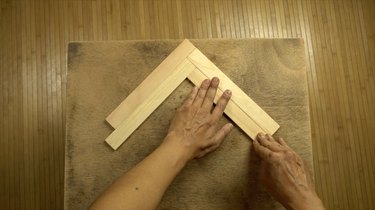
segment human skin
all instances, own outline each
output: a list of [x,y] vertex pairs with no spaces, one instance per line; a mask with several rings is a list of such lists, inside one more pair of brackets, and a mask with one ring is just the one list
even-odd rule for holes
[[220,98],[212,111],[213,102],[219,82],[218,77],[211,80],[207,80],[203,81],[199,89],[195,86],[190,94],[177,112],[171,123],[168,133],[162,144],[141,162],[120,177],[93,202],[89,209],[93,210],[124,209],[140,209],[145,210],[152,209],[156,209],[165,191],[175,177],[191,159],[202,157],[216,149],[231,130],[233,126],[229,123],[221,127],[218,123],[231,96],[231,92],[227,89]]
[[305,166],[303,161],[298,154],[289,147],[282,138],[275,138],[268,134],[259,133],[253,143],[253,147],[255,151],[262,160],[260,170],[259,179],[271,195],[282,204],[285,208],[295,210],[299,209],[308,210],[322,210],[324,207],[321,201],[315,192],[311,178],[308,171]]
[[[229,123],[221,127],[218,123],[231,96],[231,92],[226,90],[213,110],[213,101],[219,82],[218,78],[202,81],[200,88],[194,87],[182,106],[178,110],[171,124],[167,135],[161,145],[133,168],[114,181],[92,204],[89,209],[93,210],[132,209],[140,209],[145,210],[156,209],[164,193],[177,174],[183,169],[188,162],[195,158],[203,157],[217,148],[234,126]],[[324,209],[313,188],[301,159],[281,138],[275,140],[272,136],[259,134],[253,143],[253,148],[262,160],[260,181],[264,184],[273,197],[288,209]]]

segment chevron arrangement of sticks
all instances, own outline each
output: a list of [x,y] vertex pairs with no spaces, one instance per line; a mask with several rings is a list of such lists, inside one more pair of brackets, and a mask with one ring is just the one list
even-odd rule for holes
[[215,103],[225,89],[230,89],[232,92],[232,97],[227,106],[224,113],[251,138],[254,139],[257,133],[261,132],[273,134],[277,131],[280,126],[260,107],[213,63],[186,38],[141,84],[105,119],[115,129],[105,140],[114,150],[118,149],[121,145],[174,90],[186,79],[187,79],[197,86],[205,79],[210,79],[215,76],[220,79],[219,87],[214,102]]

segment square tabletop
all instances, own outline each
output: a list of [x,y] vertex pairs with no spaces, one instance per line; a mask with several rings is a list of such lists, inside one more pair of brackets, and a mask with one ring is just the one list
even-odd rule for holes
[[[104,120],[179,44],[183,40],[156,40],[136,41],[86,42],[73,42],[68,45],[68,71],[66,117],[65,186],[65,209],[86,209],[102,191],[118,177],[142,160],[158,146],[165,136],[176,108],[181,104],[193,85],[187,79],[154,111],[116,152],[103,141],[114,129]],[[313,165],[306,71],[305,51],[302,39],[203,39],[190,41],[277,122],[281,126],[275,136],[282,136],[289,145],[303,158],[311,170]],[[257,181],[260,160],[251,149],[251,139],[236,126],[216,151],[206,157],[191,161],[183,171],[178,175],[165,194],[158,209],[283,209],[280,205],[269,196]],[[221,123],[229,122],[230,118],[224,117]]]

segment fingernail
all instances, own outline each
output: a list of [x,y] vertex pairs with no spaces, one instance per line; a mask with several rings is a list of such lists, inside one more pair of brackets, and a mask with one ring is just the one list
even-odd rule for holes
[[264,133],[260,132],[259,134],[258,132],[258,137],[263,138],[265,137]]
[[225,90],[226,94],[231,95],[232,94],[231,90],[226,90],[226,92]]
[[215,83],[219,82],[219,79],[217,77],[213,77],[212,80],[212,82],[216,82]]
[[206,79],[202,82],[207,85],[210,83],[210,80],[208,79]]
[[229,126],[230,130],[231,129],[234,127],[233,124],[230,123]]

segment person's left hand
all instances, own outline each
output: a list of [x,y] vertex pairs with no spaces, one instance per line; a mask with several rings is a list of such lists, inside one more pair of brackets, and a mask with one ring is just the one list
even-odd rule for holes
[[229,123],[221,127],[219,125],[219,120],[222,116],[224,110],[231,96],[231,92],[228,90],[225,91],[218,101],[217,104],[213,110],[213,102],[219,83],[219,79],[215,77],[210,81],[208,79],[202,82],[200,88],[194,87],[190,94],[180,108],[178,108],[177,112],[170,126],[168,134],[165,141],[167,142],[171,141],[176,144],[186,152],[188,159],[199,158],[214,150],[219,147],[219,146],[225,137],[232,129],[233,125]]

